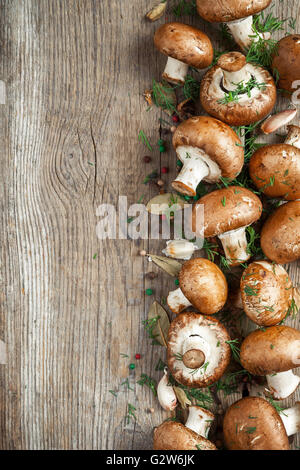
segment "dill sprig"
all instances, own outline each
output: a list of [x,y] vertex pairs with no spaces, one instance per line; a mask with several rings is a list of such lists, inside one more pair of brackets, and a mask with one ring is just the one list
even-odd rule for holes
[[147,332],[148,332],[149,338],[153,340],[151,344],[156,345],[160,344],[156,339],[158,335],[154,335],[153,330],[156,326],[158,321],[160,318],[159,314],[158,316],[155,317],[144,321],[142,323],[144,326]]
[[188,99],[195,101],[199,98],[200,86],[200,82],[190,75],[188,74],[186,77],[185,82],[183,88],[183,93],[185,98]]
[[219,255],[218,251],[215,250],[215,248],[218,248],[218,245],[210,242],[206,239],[204,239],[203,247],[202,248],[205,252],[207,256],[207,257],[210,261],[214,262],[215,258],[215,256],[217,256]]
[[225,93],[224,98],[218,100],[218,103],[223,104],[227,104],[231,102],[238,102],[241,96],[242,95],[246,94],[250,99],[251,95],[251,91],[255,88],[260,89],[265,89],[266,86],[265,83],[258,83],[256,77],[252,76],[249,81],[245,83],[242,81],[238,83],[234,84],[235,86],[236,84],[236,89],[232,91],[229,91]]
[[244,377],[244,376],[248,376],[249,380],[251,378],[251,374],[247,371],[244,369],[242,369],[235,372],[230,373],[225,376],[225,378],[219,380],[216,384],[216,390],[218,391],[222,391],[226,397],[227,396],[237,392],[237,389],[239,385]]
[[186,16],[191,15],[189,16],[194,16],[197,14],[196,1],[197,0],[178,0],[176,4],[173,6],[172,10],[173,14],[177,17]]
[[152,95],[154,103],[156,106],[161,108],[165,111],[167,111],[171,114],[177,113],[176,104],[176,97],[174,89],[170,84],[165,81],[159,82],[153,79],[152,88]]
[[151,145],[150,144],[148,139],[143,131],[144,130],[141,130],[138,135],[138,140],[142,142],[148,149],[148,150],[152,151],[153,150]]
[[135,413],[136,409],[132,404],[128,403],[128,408],[126,417],[127,421],[127,423],[128,425],[130,421],[133,417],[134,420],[136,420],[136,416]]
[[150,389],[155,397],[157,396],[157,390],[156,392],[157,385],[156,380],[150,377],[146,374],[142,373],[141,376],[141,378],[136,382],[140,385],[143,386],[145,385],[150,388]]
[[260,240],[260,234],[256,232],[254,228],[252,226],[248,226],[246,229],[247,242],[248,242],[246,250],[247,253],[252,256],[259,256],[263,258],[264,258],[264,254],[263,253],[259,242]]
[[235,340],[229,340],[225,342],[230,346],[234,360],[240,364],[240,349],[239,344],[240,346],[240,341],[237,339],[233,339]]

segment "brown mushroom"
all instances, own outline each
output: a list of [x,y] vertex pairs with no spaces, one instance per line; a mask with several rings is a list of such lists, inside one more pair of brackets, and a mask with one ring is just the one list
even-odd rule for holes
[[231,405],[228,409],[225,415],[223,425],[225,444],[228,450],[290,450],[288,436],[289,436],[299,431],[300,421],[300,402],[291,408],[279,413],[276,410],[269,402],[262,398],[256,397],[246,397]]
[[292,34],[283,38],[278,42],[272,63],[273,74],[279,76],[278,86],[282,89],[292,92],[300,85],[294,82],[300,81],[300,34]]
[[214,415],[209,411],[198,406],[190,406],[188,419],[185,425],[175,421],[166,421],[159,426],[154,431],[154,441],[153,450],[217,450],[214,444],[207,439],[211,425],[214,419]]
[[238,52],[231,52],[222,55],[218,60],[217,65],[208,70],[202,80],[200,90],[200,98],[202,106],[207,113],[223,121],[231,126],[249,125],[263,119],[270,113],[274,106],[276,101],[276,86],[272,77],[267,70],[255,64],[247,63],[244,55]]
[[172,183],[173,188],[179,192],[191,196],[195,196],[197,187],[202,180],[213,183],[217,182],[223,177],[232,180],[239,174],[243,166],[244,160],[244,150],[240,140],[236,133],[228,126],[222,122],[210,117],[204,116],[193,117],[181,123],[177,128],[173,136],[173,145],[176,151],[178,158],[182,161],[183,166],[178,176]]
[[266,376],[268,384],[268,391],[272,394],[275,399],[283,399],[288,397],[295,391],[299,384],[300,378],[293,373],[292,369],[297,367],[300,363],[300,331],[287,326],[282,325],[280,326],[273,326],[263,330],[257,330],[249,334],[243,342],[241,348],[240,359],[244,368],[254,375],[261,376]]
[[261,232],[261,247],[264,253],[270,260],[280,264],[289,263],[295,261],[300,257],[300,201],[291,201],[282,205],[275,210],[267,220],[264,225]]
[[211,0],[197,0],[197,10],[200,16],[207,21],[214,23],[226,23],[234,38],[237,43],[242,49],[248,49],[252,41],[257,41],[260,37],[267,38],[271,37],[269,33],[260,34],[258,33],[254,34],[253,25],[253,20],[252,15],[258,13],[266,8],[271,2],[271,0],[225,0],[212,2]]
[[168,305],[174,314],[178,314],[187,307],[192,306],[198,309],[202,313],[206,315],[211,315],[222,309],[226,302],[228,291],[227,281],[224,275],[218,266],[214,263],[204,258],[194,258],[184,263],[179,274],[179,288],[169,293],[167,300]]
[[290,310],[293,299],[293,286],[288,274],[282,266],[265,261],[255,261],[248,266],[244,271],[242,275],[240,285],[243,309],[247,316],[255,323],[261,326],[272,326],[280,323],[286,316]]
[[266,145],[255,151],[250,160],[249,167],[250,177],[259,190],[269,197],[274,198],[279,197],[283,197],[287,200],[295,200],[300,198],[300,127],[293,125],[289,126],[289,132],[284,144],[280,144]]
[[228,342],[231,338],[224,326],[216,319],[212,317],[203,316],[193,312],[187,312],[179,315],[172,321],[169,330],[168,338],[167,359],[168,365],[170,372],[176,381],[186,386],[194,388],[201,388],[206,387],[217,381],[225,372],[230,362],[231,350]]
[[202,69],[207,67],[212,63],[213,57],[213,48],[210,40],[206,34],[199,30],[191,26],[176,22],[163,24],[157,31],[154,36],[154,43],[157,49],[168,57],[168,61],[162,76],[166,80],[172,83],[184,83],[188,71],[189,65],[197,69]]
[[197,225],[198,211],[202,211],[202,206],[204,206],[204,237],[207,238],[218,236],[222,243],[226,258],[230,264],[235,265],[245,262],[251,257],[247,250],[246,227],[250,225],[260,218],[262,211],[262,204],[259,198],[249,190],[243,187],[237,186],[231,186],[227,188],[214,191],[200,198],[194,206],[192,214],[192,230],[199,236],[196,229]]

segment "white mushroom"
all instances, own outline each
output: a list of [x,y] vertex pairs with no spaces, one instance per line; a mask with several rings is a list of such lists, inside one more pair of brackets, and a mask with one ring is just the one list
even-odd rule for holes
[[292,370],[287,370],[289,371],[280,372],[265,376],[267,380],[269,390],[275,399],[280,400],[286,398],[292,394],[297,388],[300,382],[300,377],[294,374]]
[[202,408],[198,406],[190,406],[189,411],[188,418],[185,424],[186,427],[192,430],[198,434],[203,437],[208,438],[209,433],[212,423],[214,419],[214,415],[208,410]]
[[278,414],[280,415],[280,416],[284,424],[284,426],[286,430],[287,435],[290,436],[296,434],[300,429],[300,402],[297,402],[293,407],[286,409]]
[[248,50],[252,42],[258,42],[260,37],[266,40],[270,39],[271,35],[269,32],[261,33],[255,32],[253,29],[253,17],[249,15],[249,17],[226,23],[235,41],[243,50]]

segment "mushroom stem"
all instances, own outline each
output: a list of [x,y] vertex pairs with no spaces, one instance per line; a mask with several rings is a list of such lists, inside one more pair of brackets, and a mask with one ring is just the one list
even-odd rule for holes
[[291,145],[300,149],[300,127],[293,125],[289,125],[288,128],[288,134],[285,140],[285,144],[287,144]]
[[177,405],[177,400],[176,395],[173,388],[169,383],[167,372],[167,368],[165,368],[164,371],[164,375],[161,379],[158,385],[157,390],[157,394],[159,402],[163,409],[167,411],[172,411]]
[[260,33],[256,35],[252,28],[253,24],[253,18],[254,17],[250,16],[239,20],[226,23],[232,34],[234,39],[239,46],[244,50],[248,49],[253,41],[257,42],[259,37],[266,39],[270,39],[270,33]]
[[297,402],[293,407],[286,409],[283,411],[279,413],[285,427],[288,436],[290,436],[299,432],[300,428],[300,402]]
[[246,261],[250,258],[250,254],[248,254],[246,250],[247,248],[246,227],[241,227],[241,228],[234,230],[229,231],[219,235],[218,236],[222,244],[225,254],[226,258],[231,265],[236,265],[242,263]]
[[192,430],[201,436],[207,438],[209,433],[214,416],[211,412],[202,408],[198,406],[189,406],[189,413],[188,418],[185,424],[185,426]]
[[190,335],[185,341],[183,345],[183,362],[185,366],[191,369],[197,369],[201,367],[205,362],[206,354],[208,353],[209,347],[206,341],[201,336],[197,335]]
[[236,90],[238,84],[242,82],[247,83],[251,78],[251,74],[250,74],[245,66],[243,66],[240,70],[236,71],[228,71],[223,69],[223,84],[224,88],[228,91],[232,91]]
[[221,175],[221,171],[219,167],[203,150],[190,146],[179,146],[176,150],[178,157],[183,164],[183,166],[178,176],[172,183],[172,187],[179,192],[191,196],[195,196],[198,184],[204,179],[215,182],[218,181]]
[[183,83],[185,82],[186,74],[187,76],[189,66],[186,64],[178,60],[171,57],[168,57],[167,63],[165,67],[165,69],[162,75],[165,80],[172,83]]
[[300,377],[294,374],[292,370],[286,371],[266,376],[268,384],[269,389],[275,399],[280,400],[288,397],[295,391],[298,386],[300,382]]
[[177,289],[173,291],[172,291],[168,294],[167,303],[169,307],[173,313],[178,314],[184,310],[186,308],[192,305],[189,301],[184,295],[180,288]]

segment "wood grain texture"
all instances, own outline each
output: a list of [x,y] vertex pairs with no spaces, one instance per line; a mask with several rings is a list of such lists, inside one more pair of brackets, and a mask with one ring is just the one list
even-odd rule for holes
[[[153,108],[149,113],[142,95],[154,78],[159,79],[166,59],[153,48],[152,35],[163,19],[154,24],[146,23],[143,16],[149,8],[149,0],[0,0],[0,79],[6,82],[8,104],[0,106],[1,164],[1,296],[0,339],[6,342],[8,356],[7,365],[0,365],[0,449],[150,449],[152,445],[152,428],[167,417],[149,390],[135,384],[142,372],[159,379],[161,373],[154,370],[159,358],[164,359],[164,348],[151,346],[142,324],[153,298],[145,298],[144,291],[148,286],[154,289],[158,301],[174,286],[174,281],[161,273],[155,281],[146,280],[144,274],[155,269],[137,254],[140,249],[160,253],[163,242],[121,240],[99,241],[96,236],[96,209],[101,202],[117,204],[119,195],[127,195],[130,203],[136,202],[144,193],[146,202],[157,190],[141,183],[146,174],[162,165],[170,167],[169,182],[175,174],[175,156],[169,145],[167,153],[160,155],[156,143],[159,137],[159,112]],[[276,2],[275,13],[283,18],[289,15],[299,18],[299,7],[296,1]],[[154,148],[151,165],[145,165],[141,158],[149,152],[136,138],[142,128]],[[181,21],[197,25],[214,37],[216,28],[197,19],[186,18]],[[135,405],[137,421],[125,422],[128,403]],[[143,356],[134,371],[129,372],[128,366],[137,351]],[[300,283],[299,268],[295,263],[288,268],[295,283]],[[128,379],[133,391],[121,384]],[[300,398],[298,392],[287,403]],[[119,391],[116,399],[109,389]],[[120,353],[128,354],[129,358],[120,357]]]

